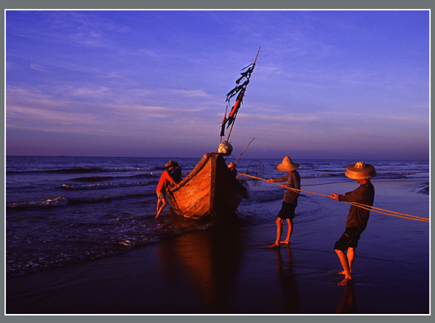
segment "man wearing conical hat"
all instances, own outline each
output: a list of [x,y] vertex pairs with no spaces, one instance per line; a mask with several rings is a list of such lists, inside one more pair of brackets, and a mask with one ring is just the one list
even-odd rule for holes
[[[346,277],[338,285],[349,285],[353,283],[351,275],[351,271],[355,256],[355,251],[361,234],[365,229],[369,219],[370,211],[364,208],[358,207],[352,204],[347,217],[345,233],[341,237],[335,244],[334,248],[339,258],[343,268],[342,274]],[[338,201],[354,202],[369,206],[373,206],[375,192],[374,187],[369,179],[377,175],[374,166],[362,162],[358,162],[347,167],[345,174],[349,178],[354,179],[361,185],[353,191],[340,195],[334,193],[329,197]]]
[[168,185],[172,184],[173,185],[177,185],[177,184],[171,176],[171,172],[177,167],[180,165],[176,162],[170,161],[165,165],[165,170],[162,174],[159,180],[159,182],[156,191],[158,197],[157,206],[157,214],[155,218],[159,218],[159,216],[167,204],[166,197],[166,195],[165,195]]
[[[277,170],[288,173],[284,176],[276,179],[269,179],[268,183],[287,182],[287,184],[283,184],[281,188],[288,188],[284,196],[281,209],[276,219],[277,229],[277,235],[275,243],[269,246],[269,248],[279,247],[281,243],[288,245],[293,229],[293,219],[295,216],[295,209],[297,204],[300,187],[300,176],[297,170],[300,165],[292,161],[290,157],[285,156],[282,162],[276,166]],[[288,226],[288,231],[286,239],[280,242],[283,229],[283,223],[286,219]]]

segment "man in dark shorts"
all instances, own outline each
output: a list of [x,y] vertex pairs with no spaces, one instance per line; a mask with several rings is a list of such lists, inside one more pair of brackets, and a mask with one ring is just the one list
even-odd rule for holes
[[[293,219],[295,216],[295,209],[297,205],[298,196],[300,192],[300,174],[296,171],[300,165],[294,162],[287,156],[285,156],[282,162],[276,166],[276,169],[282,172],[288,172],[285,176],[275,179],[269,179],[268,183],[287,182],[287,184],[283,184],[281,188],[288,188],[284,196],[281,209],[276,220],[277,228],[277,237],[275,243],[268,248],[279,247],[281,242],[288,245],[293,229]],[[283,221],[286,220],[288,225],[288,231],[286,239],[284,241],[280,241],[283,229]]]
[[[343,268],[342,274],[346,277],[338,285],[349,285],[353,283],[351,272],[352,265],[355,258],[355,250],[358,245],[361,233],[366,229],[370,214],[370,210],[353,205],[351,205],[347,218],[345,232],[335,244],[334,248],[339,258]],[[329,197],[338,201],[354,202],[369,206],[373,206],[375,192],[374,187],[369,179],[377,175],[374,166],[362,162],[358,162],[347,167],[345,175],[350,178],[355,180],[361,185],[352,192],[348,192],[342,195],[333,194]]]

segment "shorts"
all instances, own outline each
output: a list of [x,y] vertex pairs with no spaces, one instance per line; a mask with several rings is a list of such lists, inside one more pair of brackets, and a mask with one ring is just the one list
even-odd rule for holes
[[157,194],[158,200],[162,199],[166,200],[165,196],[165,192],[156,192]]
[[282,206],[280,212],[279,211],[278,217],[282,219],[293,219],[295,216],[295,209],[297,205],[295,204],[291,204],[284,202],[282,202]]
[[354,248],[358,247],[358,242],[360,238],[361,233],[364,231],[367,225],[365,223],[365,225],[353,227],[346,227],[346,229],[344,233],[340,238],[335,244],[334,248],[335,250],[339,250],[346,251],[349,247]]

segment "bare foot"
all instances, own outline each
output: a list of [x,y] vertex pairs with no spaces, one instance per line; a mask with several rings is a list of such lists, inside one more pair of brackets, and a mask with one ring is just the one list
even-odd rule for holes
[[279,244],[275,243],[275,244],[268,246],[268,248],[274,248],[279,247]]
[[159,217],[159,215],[155,215],[157,216],[154,218],[158,219]]
[[289,241],[284,240],[286,241],[282,241],[279,243],[289,245]]
[[339,283],[338,284],[338,285],[343,286],[345,286],[353,284],[354,280],[353,282],[353,279],[349,278],[345,278],[344,280]]
[[345,272],[343,271],[339,271],[341,272],[337,272],[337,274],[341,275],[345,275]]

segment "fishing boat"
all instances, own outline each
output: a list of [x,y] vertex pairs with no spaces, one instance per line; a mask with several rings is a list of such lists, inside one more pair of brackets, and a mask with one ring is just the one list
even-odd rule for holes
[[[226,94],[227,110],[230,105],[231,98],[237,95],[236,100],[228,116],[226,111],[221,125],[220,142],[219,147],[217,152],[205,153],[200,161],[188,175],[175,186],[168,189],[166,196],[171,207],[175,212],[188,218],[193,218],[197,219],[207,217],[230,217],[234,215],[243,197],[247,196],[246,188],[236,177],[226,164],[225,157],[231,155],[233,149],[229,141],[236,117],[241,106],[246,89],[255,66],[259,51],[253,63],[245,67],[242,71],[241,75],[236,81],[236,87]],[[227,129],[231,127],[226,140],[222,140],[225,136],[225,128]]]
[[244,194],[245,187],[236,179],[233,173],[229,170],[222,153],[206,153],[192,171],[175,187],[169,189],[167,193],[167,199],[173,210],[185,217],[192,218],[200,218],[204,216],[222,216],[234,214],[240,203]]

